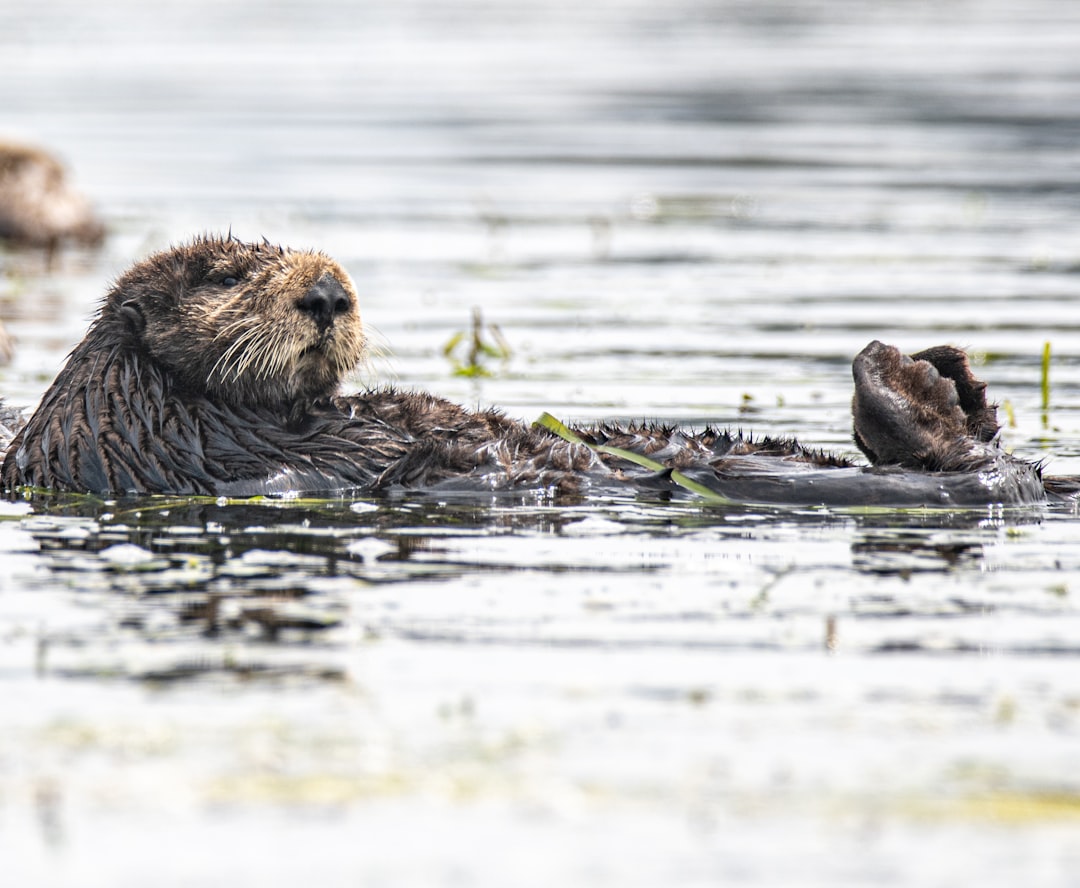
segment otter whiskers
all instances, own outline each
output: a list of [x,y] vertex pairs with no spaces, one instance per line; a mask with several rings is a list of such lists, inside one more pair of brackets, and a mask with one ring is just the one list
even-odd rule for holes
[[234,382],[239,380],[243,369],[240,365],[243,361],[233,361],[238,358],[250,360],[251,349],[244,350],[253,342],[259,339],[263,331],[257,318],[249,316],[245,316],[229,324],[214,337],[215,340],[230,337],[238,330],[243,330],[222,354],[211,368],[210,375],[217,378],[223,383],[228,383],[230,376]]

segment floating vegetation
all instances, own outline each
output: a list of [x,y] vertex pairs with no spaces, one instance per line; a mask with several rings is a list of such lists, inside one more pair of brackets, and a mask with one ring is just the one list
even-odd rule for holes
[[1051,354],[1051,343],[1048,341],[1044,343],[1041,364],[1041,399],[1042,421],[1044,428],[1047,426],[1048,422],[1050,399],[1050,387],[1049,374]]
[[965,798],[937,802],[915,806],[914,813],[933,818],[971,820],[988,820],[1004,824],[1016,825],[1050,821],[1074,821],[1080,818],[1080,796],[1071,791],[1031,791],[1018,790],[992,792]]
[[729,505],[736,504],[734,501],[693,480],[682,473],[644,455],[609,445],[595,445],[588,443],[553,416],[545,412],[533,424],[547,429],[570,443],[584,445],[596,453],[617,457],[658,473],[667,474],[673,482],[712,503]]
[[456,332],[443,347],[443,354],[452,362],[454,375],[468,377],[489,377],[494,375],[484,363],[489,360],[507,361],[513,352],[497,324],[484,323],[480,309],[473,307],[471,330],[467,333],[463,331]]
[[1000,405],[1006,416],[1006,421],[1009,428],[1016,428],[1017,424],[1016,415],[1011,400],[1005,399]]

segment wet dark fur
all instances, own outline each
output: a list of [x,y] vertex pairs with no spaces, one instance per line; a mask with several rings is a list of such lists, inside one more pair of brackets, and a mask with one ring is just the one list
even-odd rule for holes
[[[997,422],[961,351],[943,346],[912,358],[874,342],[856,360],[855,439],[874,463],[958,473],[950,488],[938,474],[855,467],[843,458],[803,449],[795,440],[750,439],[708,429],[696,434],[676,427],[594,427],[575,430],[586,443],[574,443],[491,411],[471,411],[431,395],[385,389],[344,396],[337,391],[342,377],[363,358],[365,343],[354,287],[343,269],[324,255],[205,237],[148,258],[123,275],[105,297],[100,314],[11,446],[3,463],[2,482],[8,490],[24,485],[107,494],[152,493],[239,495],[293,491],[308,493],[407,489],[480,491],[538,489],[575,495],[634,486],[678,493],[672,469],[728,497],[766,502],[935,502],[1028,501],[1043,496],[1036,468],[1009,459],[991,442]],[[642,468],[617,455],[597,454],[589,445],[613,446],[649,456],[668,468],[660,472]]]
[[1000,429],[996,416],[996,406],[986,402],[986,384],[973,376],[966,353],[951,346],[938,346],[907,356],[894,347],[873,341],[853,360],[853,374],[856,386],[853,404],[854,442],[874,464],[891,464],[935,471],[972,471],[985,461],[988,448]]
[[63,167],[56,159],[40,149],[21,145],[0,143],[0,237],[23,245],[54,247],[66,239],[92,246],[104,238],[105,229],[84,197],[73,188]]

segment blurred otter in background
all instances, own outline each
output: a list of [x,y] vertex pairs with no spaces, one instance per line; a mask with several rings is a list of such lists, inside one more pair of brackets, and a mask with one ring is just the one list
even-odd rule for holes
[[[44,247],[50,257],[65,240],[88,246],[95,246],[103,240],[105,233],[104,225],[95,215],[88,201],[70,185],[62,164],[39,148],[0,141],[0,241],[7,241],[16,246]],[[13,355],[13,341],[0,323],[0,363],[7,363]]]
[[51,155],[36,147],[0,142],[0,237],[18,245],[35,246],[54,249],[66,241],[91,246],[99,244],[104,238],[105,228],[84,196],[71,185],[63,166]]

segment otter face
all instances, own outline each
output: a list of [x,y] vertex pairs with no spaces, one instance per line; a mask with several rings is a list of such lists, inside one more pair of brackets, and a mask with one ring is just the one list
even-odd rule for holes
[[354,286],[343,268],[325,255],[216,238],[204,238],[151,257],[123,275],[107,298],[101,321],[124,325],[127,337],[134,340],[185,389],[237,407],[266,408],[294,414],[316,399],[335,393],[344,375],[362,360],[366,346]]

